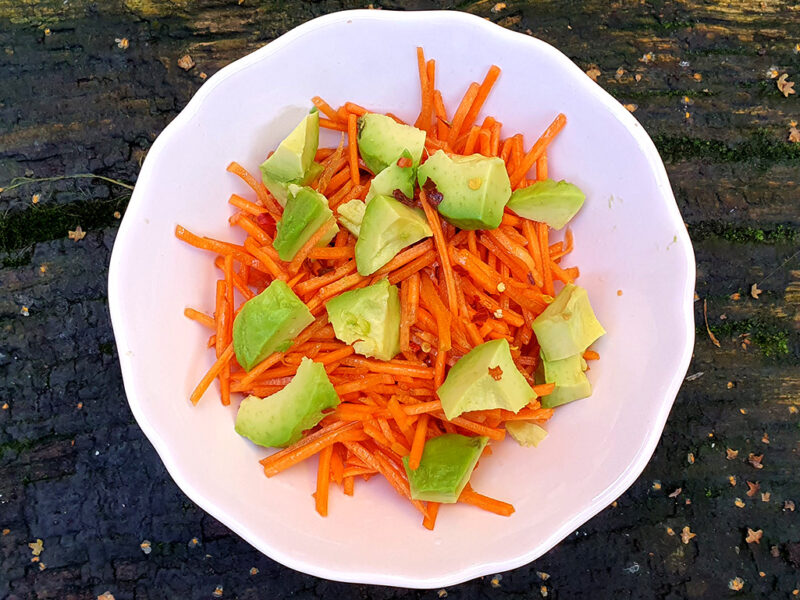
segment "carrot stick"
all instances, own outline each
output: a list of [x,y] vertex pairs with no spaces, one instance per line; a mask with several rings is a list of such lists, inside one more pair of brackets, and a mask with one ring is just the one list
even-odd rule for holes
[[438,514],[440,503],[436,502],[427,502],[427,508],[428,516],[423,519],[423,526],[430,530],[434,530],[435,524]]
[[257,180],[243,167],[238,163],[234,161],[229,164],[226,170],[238,176],[250,187],[254,190],[259,200],[270,213],[279,217],[282,213],[282,208],[269,193],[263,183]]
[[536,173],[537,181],[542,181],[548,179],[548,161],[546,153],[542,153],[536,163]]
[[401,307],[400,324],[400,350],[406,352],[410,350],[410,328],[412,323],[410,316],[410,311],[409,292],[410,284],[408,279],[400,283],[400,303]]
[[350,475],[344,477],[343,482],[343,492],[345,495],[352,496],[354,495],[354,476]]
[[259,247],[255,241],[251,238],[245,239],[245,248],[264,265],[270,274],[277,279],[284,281],[289,280],[283,269],[269,255],[264,249],[264,247]]
[[233,355],[233,345],[229,344],[209,370],[200,381],[190,396],[191,402],[196,405],[211,383],[219,374],[226,365],[228,365]]
[[[430,251],[419,257],[413,261],[391,273],[388,278],[391,284],[395,284],[408,278],[434,263],[438,257],[434,252]],[[379,278],[377,274],[373,277],[377,280]]]
[[315,506],[318,513],[325,518],[328,514],[328,500],[331,471],[331,464],[333,449],[333,444],[324,448],[320,451],[319,458],[315,500]]
[[442,410],[441,402],[437,398],[437,400],[409,405],[405,405],[402,407],[405,414],[409,416],[425,414],[426,413],[434,413]]
[[536,228],[533,222],[526,219],[522,222],[523,231],[528,242],[528,250],[534,262],[536,269],[533,273],[534,283],[537,287],[544,288],[544,282],[542,264],[541,247],[536,232]]
[[476,95],[460,127],[460,132],[464,131],[470,128],[475,121],[501,71],[496,65],[492,65],[489,69],[483,81],[478,88]]
[[[467,117],[477,97],[480,88],[479,84],[472,82],[469,87],[455,113],[453,118],[450,133],[447,142],[453,148],[462,131]],[[468,129],[471,124],[465,127]]]
[[553,277],[566,284],[573,283],[574,279],[570,270],[562,269],[559,265],[554,262],[550,261],[549,266]]
[[337,442],[358,439],[363,439],[367,436],[360,430],[360,423],[355,422],[351,423],[335,422],[303,438],[294,444],[260,461],[267,477],[271,477],[302,461],[325,448]]
[[598,360],[600,357],[599,353],[593,350],[586,350],[583,354],[583,358],[588,361],[589,360]]
[[269,212],[267,209],[249,201],[236,194],[232,194],[229,200],[230,204],[252,215],[257,216],[261,214],[265,214]]
[[465,145],[463,151],[463,155],[470,155],[474,153],[476,144],[478,141],[479,134],[481,130],[480,126],[474,125],[470,130],[466,139]]
[[348,134],[349,156],[350,169],[351,179],[354,185],[358,185],[360,182],[360,178],[358,160],[357,129],[357,116],[354,114],[350,114],[348,120]]
[[[533,385],[533,389],[537,396],[544,396],[548,395],[554,391],[555,387],[555,383],[546,383],[544,384]],[[586,358],[586,353],[584,353],[584,358]],[[588,350],[585,352],[593,352]]]
[[429,417],[428,413],[425,413],[418,419],[415,431],[409,459],[408,465],[411,470],[416,470],[419,466],[422,456],[426,439]]
[[354,258],[354,248],[351,246],[342,246],[340,247],[316,247],[311,249],[308,255],[308,259],[335,260],[340,260]]
[[303,244],[289,264],[288,269],[289,273],[293,275],[297,274],[305,260],[311,251],[330,230],[336,223],[335,217],[331,216],[331,218],[316,230],[308,240]]
[[[486,436],[492,439],[499,441],[505,439],[505,430],[487,427],[481,424],[472,421],[463,417],[455,417],[449,420],[452,424],[477,434]],[[435,412],[431,415],[441,420],[447,420],[443,412]]]
[[426,63],[423,50],[420,46],[416,48],[420,84],[421,102],[421,106],[419,115],[414,125],[419,128],[427,131],[430,127],[430,117],[431,113],[429,104],[430,92],[429,93],[430,82],[428,76]]
[[239,382],[242,387],[246,389],[257,378],[274,365],[281,361],[285,354],[281,352],[273,352],[249,371],[245,377]]
[[462,503],[474,505],[484,510],[503,516],[509,516],[515,512],[513,505],[478,493],[471,489],[465,488],[459,497],[458,501]]
[[442,96],[439,90],[434,90],[434,95],[433,104],[436,117],[436,126],[437,138],[442,141],[447,139],[449,136],[450,128],[445,106],[444,105]]
[[311,100],[318,110],[329,118],[333,121],[338,121],[339,117],[338,113],[326,102],[318,96],[314,96]]
[[544,152],[549,144],[564,127],[566,123],[566,117],[560,113],[559,114],[532,147],[530,151],[523,157],[519,165],[510,177],[512,189],[516,187]]
[[216,323],[213,317],[192,308],[184,308],[184,315],[188,318],[193,320],[211,329],[216,329]]
[[549,233],[549,228],[547,224],[543,223],[538,223],[538,235],[540,246],[540,254],[542,258],[542,271],[544,286],[542,288],[545,294],[554,295],[554,291],[551,267],[552,263],[549,259],[549,243],[548,239]]
[[440,266],[445,280],[448,304],[451,314],[457,314],[457,303],[454,280],[448,252],[447,243],[444,238],[438,212],[431,207],[424,189],[420,189],[420,201],[432,230],[435,244],[439,255]]
[[350,393],[368,390],[374,385],[382,383],[388,384],[392,384],[393,380],[391,376],[384,374],[374,375],[366,376],[359,380],[354,381],[334,387],[338,395],[341,396]]
[[320,127],[326,129],[343,132],[347,132],[347,125],[340,123],[337,119],[336,121],[320,117],[319,122]]
[[348,112],[361,116],[370,112],[365,108],[357,104],[351,102],[347,102],[343,105]]
[[352,260],[328,273],[302,282],[297,285],[295,290],[298,294],[305,295],[311,292],[315,291],[328,284],[338,280],[356,270],[356,265],[354,260]]

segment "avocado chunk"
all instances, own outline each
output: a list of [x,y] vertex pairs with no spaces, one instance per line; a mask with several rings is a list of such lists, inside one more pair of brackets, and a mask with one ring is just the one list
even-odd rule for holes
[[423,212],[418,209],[409,207],[394,199],[381,195],[373,198],[367,206],[362,220],[358,239],[355,245],[355,256],[358,272],[364,276],[372,274],[386,264],[402,249],[424,238],[432,235],[432,231]]
[[[395,161],[384,169],[374,177],[371,183],[367,194],[365,198],[365,202],[369,203],[371,199],[377,195],[384,195],[398,199],[396,195],[397,191],[410,200],[414,195],[414,187],[416,172],[415,168],[411,163],[409,166],[401,167]],[[411,153],[405,150],[402,157],[412,161]]]
[[450,156],[440,149],[430,157],[418,170],[419,185],[424,187],[429,178],[443,198],[437,209],[450,223],[460,228],[471,230],[497,228],[501,222],[504,208],[511,195],[511,186],[504,161],[497,157],[485,157],[479,154],[467,156]]
[[535,392],[513,362],[508,342],[504,339],[497,339],[478,345],[457,361],[448,373],[444,382],[437,392],[447,419],[452,419],[464,412],[499,408],[517,412],[537,397]]
[[576,354],[581,354],[596,340],[606,332],[596,318],[589,301],[587,291],[583,288],[573,284],[567,284],[554,300],[533,322],[532,327],[541,348],[541,354],[547,361],[554,361],[566,358]]
[[263,182],[273,196],[283,205],[286,199],[286,188],[289,183],[307,183],[307,177],[311,174],[313,178],[321,172],[322,167],[318,165],[315,173],[310,173],[318,147],[319,139],[319,112],[313,109],[278,146],[274,153],[260,165]]
[[248,371],[274,351],[285,351],[291,344],[293,338],[309,325],[314,319],[307,307],[283,281],[275,280],[262,292],[245,303],[234,320],[232,331],[234,352],[240,365]]
[[506,430],[519,445],[527,447],[532,446],[536,447],[547,437],[547,431],[537,424],[526,421],[508,421],[506,424]]
[[338,219],[339,223],[347,230],[357,238],[359,237],[361,225],[366,208],[366,203],[357,198],[339,205],[337,209]]
[[512,211],[519,216],[536,221],[543,222],[555,229],[562,229],[577,213],[583,205],[586,195],[575,185],[562,180],[558,182],[551,179],[547,179],[542,181],[538,181],[524,188],[519,189],[513,192],[507,206]]
[[328,377],[323,365],[304,357],[294,377],[283,389],[265,398],[261,398],[251,395],[243,400],[238,411],[235,424],[235,431],[258,445],[269,447],[286,447],[296,442],[302,437],[302,432],[316,426],[324,417],[323,411],[337,406],[341,402]]
[[271,179],[264,183],[268,190],[281,206],[285,207],[289,194],[289,186],[293,185],[306,186],[310,186],[324,170],[324,166],[314,161],[309,168],[306,174],[302,179],[286,182]]
[[592,391],[590,382],[585,374],[586,364],[580,353],[560,360],[549,361],[542,357],[542,361],[536,375],[537,379],[544,383],[555,383],[555,388],[550,394],[541,397],[542,408],[551,408],[590,396]]
[[419,466],[415,471],[408,468],[409,456],[404,456],[402,460],[409,480],[411,495],[415,500],[445,503],[455,503],[468,482],[482,452],[488,441],[487,436],[471,437],[458,434],[444,434],[426,441]]
[[326,305],[329,320],[337,338],[348,344],[352,344],[357,353],[382,360],[391,360],[400,350],[400,305],[398,287],[390,284],[384,277],[376,283],[367,287],[342,293],[328,301]]
[[[276,226],[276,236],[272,244],[282,261],[291,261],[300,249],[333,215],[325,196],[309,187],[300,187],[290,183],[289,188],[289,197],[282,217]],[[328,229],[318,245],[323,246],[328,244],[338,232],[338,226],[334,225]]]
[[405,150],[409,152],[414,166],[419,165],[426,138],[426,132],[409,125],[400,124],[390,117],[381,114],[367,113],[358,119],[358,144],[359,152],[366,165],[374,174],[378,174],[401,157]]

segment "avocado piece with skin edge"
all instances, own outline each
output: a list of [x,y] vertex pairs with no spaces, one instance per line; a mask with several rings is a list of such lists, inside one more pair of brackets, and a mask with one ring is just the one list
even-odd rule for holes
[[409,480],[411,495],[414,500],[448,503],[455,503],[466,486],[488,440],[485,436],[471,437],[458,434],[444,434],[426,441],[420,463],[416,471],[409,468],[409,455],[404,456],[402,460]]
[[352,345],[357,353],[382,360],[390,360],[400,352],[400,308],[399,291],[396,285],[391,285],[385,277],[376,283],[367,287],[345,292],[329,300],[326,305],[327,313],[337,339]]
[[[303,245],[324,225],[332,218],[333,214],[329,207],[327,199],[323,195],[309,187],[300,187],[290,183],[289,188],[289,196],[281,219],[276,225],[276,234],[273,245],[282,261],[291,261]],[[338,226],[332,225],[320,240],[319,246],[327,245],[338,232]]]
[[364,276],[370,275],[386,264],[402,249],[413,244],[426,237],[432,236],[432,231],[423,212],[419,209],[409,207],[398,201],[387,196],[375,196],[367,206],[360,227],[359,236],[355,246],[355,257],[358,273]]
[[555,383],[555,388],[550,394],[541,397],[542,408],[553,408],[580,399],[590,396],[592,392],[591,385],[585,373],[587,367],[586,362],[579,353],[561,360],[549,361],[543,357],[535,376],[538,383]]
[[341,402],[328,377],[323,365],[303,356],[296,374],[284,388],[263,399],[252,395],[244,399],[240,405],[235,422],[235,431],[258,445],[269,447],[286,447],[298,441],[301,437],[303,432],[318,424],[324,417],[324,411],[335,407]]
[[373,113],[368,113],[358,118],[358,132],[357,141],[360,155],[369,169],[376,175],[400,158],[405,151],[409,151],[414,167],[420,162],[426,138],[426,132],[409,125],[404,125],[385,115]]
[[314,162],[319,140],[319,112],[314,107],[278,146],[274,152],[260,165],[263,183],[281,205],[285,204],[287,196],[287,187],[289,183],[304,184],[308,183],[321,172],[322,167]]
[[232,329],[234,353],[239,364],[248,371],[273,352],[286,350],[296,336],[315,319],[306,306],[283,281],[274,280],[263,292],[247,301],[242,307],[234,320]]
[[554,300],[531,324],[541,349],[541,356],[549,361],[564,359],[577,354],[581,354],[595,341],[606,332],[597,319],[589,302],[587,290],[574,284],[567,284],[559,293]]
[[439,149],[418,168],[418,182],[422,188],[430,178],[443,198],[437,209],[444,218],[457,227],[470,230],[483,229],[495,229],[500,225],[504,208],[511,195],[511,186],[504,161],[497,157],[488,157],[478,154],[467,156],[449,155]]
[[509,210],[524,218],[545,223],[551,227],[558,230],[563,228],[579,211],[585,200],[585,194],[575,185],[562,180],[557,182],[551,179],[546,179],[514,191],[507,205]]
[[511,411],[516,413],[538,396],[513,362],[508,341],[503,338],[486,342],[475,347],[457,361],[449,371],[443,384],[438,388],[437,392],[447,419],[452,419],[464,412],[499,408]]
[[[396,160],[377,174],[372,180],[367,194],[364,201],[368,204],[375,195],[385,195],[390,197],[394,197],[397,190],[404,196],[410,200],[414,197],[414,185],[416,177],[416,168],[412,165],[405,167],[399,166]],[[402,156],[412,161],[411,152],[405,151]]]

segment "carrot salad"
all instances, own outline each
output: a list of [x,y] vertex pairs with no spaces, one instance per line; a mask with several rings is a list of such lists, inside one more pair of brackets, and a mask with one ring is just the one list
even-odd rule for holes
[[[417,186],[401,203],[422,215],[432,234],[404,248],[371,274],[361,274],[356,258],[356,234],[337,226],[338,208],[353,200],[366,200],[374,176],[358,146],[360,119],[377,112],[349,101],[336,109],[320,97],[313,97],[321,128],[342,133],[338,147],[317,148],[313,159],[320,167],[304,185],[324,196],[333,215],[305,240],[290,260],[282,260],[275,243],[281,231],[285,204],[268,190],[261,178],[234,161],[226,168],[253,189],[247,198],[234,193],[228,201],[234,210],[228,223],[247,234],[242,244],[204,237],[177,225],[174,235],[194,247],[209,251],[218,270],[213,316],[188,307],[184,315],[208,330],[208,346],[217,359],[189,396],[196,405],[216,379],[223,405],[240,402],[239,397],[252,396],[267,400],[290,384],[306,358],[322,367],[339,400],[335,407],[324,410],[318,423],[303,431],[301,438],[260,461],[268,478],[316,455],[319,463],[314,495],[316,511],[326,517],[332,485],[351,497],[358,486],[376,476],[382,477],[419,512],[424,526],[433,530],[441,503],[414,498],[409,474],[419,468],[428,442],[449,433],[489,439],[479,452],[481,461],[492,453],[492,444],[504,441],[509,423],[522,422],[544,425],[555,411],[541,405],[558,384],[537,378],[541,349],[531,325],[553,302],[558,290],[579,278],[579,268],[563,264],[573,247],[573,234],[567,228],[562,241],[553,242],[550,225],[520,216],[506,208],[496,228],[460,228],[441,214],[442,191],[431,185]],[[513,192],[548,180],[548,147],[567,124],[566,116],[559,113],[539,136],[527,139],[522,133],[506,134],[499,119],[481,113],[501,70],[491,65],[482,81],[470,84],[459,106],[446,108],[436,81],[436,63],[416,49],[422,100],[418,118],[407,124],[390,112],[380,113],[425,132],[420,165],[440,149],[449,157],[478,155],[501,159]],[[474,348],[494,340],[506,340],[515,366],[533,393],[530,401],[517,411],[500,408],[470,410],[448,419],[438,393],[455,364]],[[343,293],[372,286],[383,279],[397,288],[400,308],[398,354],[387,360],[366,356],[338,337],[325,306]],[[243,307],[278,280],[306,306],[313,319],[279,351],[273,351],[246,370],[240,365],[234,343],[234,322]],[[478,493],[467,481],[454,500],[506,517],[515,512],[512,504]],[[579,360],[598,360],[597,352],[583,348]],[[400,168],[413,164],[405,155],[395,162]],[[499,366],[488,370],[496,380],[503,376]]]

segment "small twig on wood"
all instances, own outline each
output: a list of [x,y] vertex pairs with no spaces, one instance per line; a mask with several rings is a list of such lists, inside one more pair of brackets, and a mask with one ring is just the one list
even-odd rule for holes
[[86,173],[82,174],[76,174],[60,176],[39,178],[25,177],[19,177],[13,178],[8,186],[0,186],[0,194],[18,187],[35,183],[48,182],[72,179],[97,179],[131,190],[135,189],[133,185],[114,179],[99,175]]

